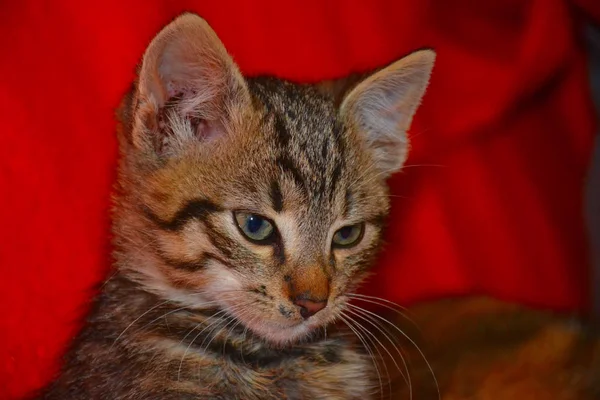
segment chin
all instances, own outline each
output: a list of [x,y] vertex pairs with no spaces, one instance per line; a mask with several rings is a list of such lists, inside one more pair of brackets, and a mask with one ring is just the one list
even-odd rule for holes
[[243,321],[244,325],[255,334],[274,346],[282,347],[294,344],[300,342],[305,339],[322,326],[321,324],[307,320],[284,325],[280,323],[267,320],[267,319],[260,320],[256,319],[248,321]]

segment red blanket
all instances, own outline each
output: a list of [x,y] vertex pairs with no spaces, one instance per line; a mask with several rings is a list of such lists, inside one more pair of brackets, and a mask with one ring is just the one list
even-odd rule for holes
[[[153,33],[183,10],[195,10],[209,21],[246,74],[271,74],[295,80],[312,81],[384,65],[419,47],[435,47],[439,56],[430,87],[412,129],[413,150],[404,173],[393,179],[393,212],[387,250],[367,291],[405,304],[427,298],[478,292],[542,307],[580,311],[588,309],[588,263],[582,201],[584,179],[589,160],[594,121],[586,73],[586,62],[573,5],[561,0],[420,1],[246,1],[114,1],[90,2],[74,0],[50,3],[33,1],[5,2],[0,6],[0,106],[1,114],[0,179],[0,269],[0,399],[16,398],[47,381],[57,366],[60,354],[79,326],[79,317],[86,311],[94,284],[104,277],[110,262],[108,206],[116,155],[113,112],[133,77],[136,65]],[[600,17],[600,4],[595,0],[577,2],[591,14]]]

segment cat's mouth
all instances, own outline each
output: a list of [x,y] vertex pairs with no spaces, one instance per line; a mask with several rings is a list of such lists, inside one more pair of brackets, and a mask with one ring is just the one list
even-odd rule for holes
[[321,329],[335,319],[334,307],[329,307],[316,314],[306,319],[300,318],[291,318],[283,320],[279,319],[273,319],[266,316],[262,317],[258,316],[238,315],[234,312],[231,313],[235,318],[256,335],[275,345],[288,345],[302,341],[318,330]]
[[241,323],[246,328],[258,336],[275,345],[288,345],[299,342],[307,337],[320,328],[325,324],[325,313],[321,316],[313,316],[306,319],[298,318],[300,319],[292,318],[284,320],[276,320],[266,316],[262,317],[259,315],[237,315],[234,311],[230,314]]
[[283,345],[294,343],[301,340],[319,327],[316,325],[307,321],[295,321],[285,325],[275,321],[264,320],[260,321],[254,321],[250,320],[244,324],[257,335],[274,344]]
[[[220,278],[218,287],[211,287],[216,294],[207,298],[207,302],[216,303],[221,312],[238,321],[230,323],[233,325],[237,324],[257,336],[274,345],[289,345],[303,341],[310,337],[314,337],[316,332],[335,321],[346,299],[336,289],[336,293],[328,293],[326,300],[318,301],[313,298],[306,298],[301,295],[293,297],[286,293],[280,293],[272,289],[267,292],[268,288],[262,286],[257,289],[253,288],[249,289],[238,286],[223,286],[224,280]],[[225,293],[225,295],[216,295],[220,293]]]

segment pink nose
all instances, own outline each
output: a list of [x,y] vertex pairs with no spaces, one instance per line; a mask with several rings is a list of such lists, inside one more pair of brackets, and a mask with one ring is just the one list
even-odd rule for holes
[[303,318],[307,319],[315,314],[325,308],[327,304],[327,300],[323,301],[315,301],[310,299],[302,298],[297,298],[294,300],[294,304],[300,307],[300,313]]

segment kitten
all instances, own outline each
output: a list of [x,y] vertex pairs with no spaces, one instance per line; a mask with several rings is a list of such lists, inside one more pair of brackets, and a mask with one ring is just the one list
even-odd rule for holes
[[345,305],[375,259],[388,209],[386,178],[401,168],[408,151],[406,131],[426,89],[435,58],[433,51],[420,50],[369,76],[337,98],[334,85],[299,85],[272,78],[245,79],[210,26],[197,15],[183,14],[161,31],[152,41],[144,55],[137,82],[121,107],[119,187],[114,209],[115,273],[103,286],[85,326],[67,356],[61,374],[41,396],[46,399],[353,399],[367,399],[378,389],[370,358],[357,348],[349,334],[335,328],[334,321],[344,321]]

